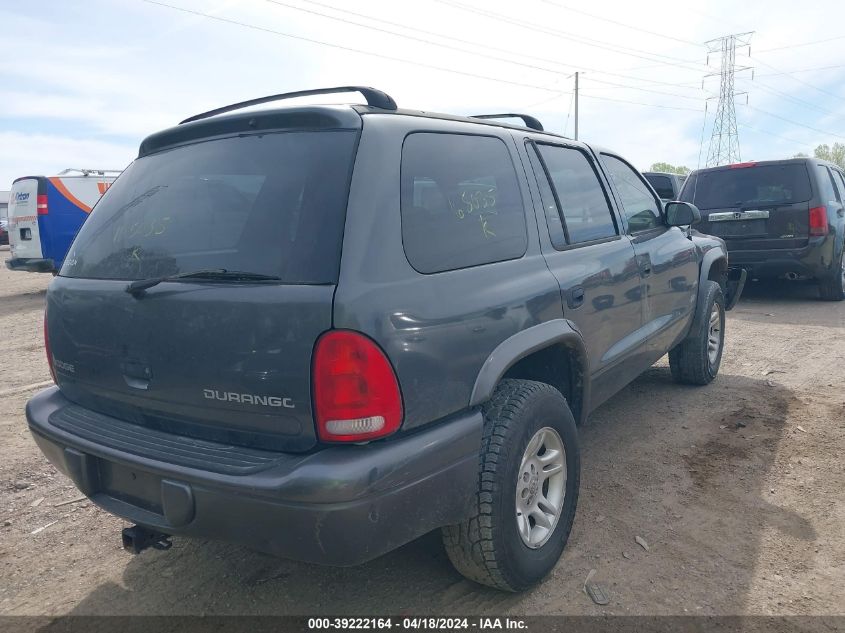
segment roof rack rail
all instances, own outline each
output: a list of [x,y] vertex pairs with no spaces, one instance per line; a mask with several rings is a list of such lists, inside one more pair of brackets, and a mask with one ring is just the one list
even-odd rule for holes
[[120,174],[124,170],[98,169],[70,168],[68,168],[61,171],[58,175],[60,176],[68,174],[72,172],[77,172],[82,174],[86,176],[94,174],[104,176],[109,173],[113,173]]
[[527,127],[539,131],[544,131],[544,128],[541,122],[536,118],[530,115],[518,113],[502,113],[500,114],[493,114],[473,115],[469,118],[486,119],[521,118]]
[[345,86],[339,87],[306,90],[279,94],[253,99],[225,106],[192,116],[180,122],[180,125],[202,119],[263,103],[306,96],[351,92],[359,92],[366,100],[368,105],[388,110],[397,110],[398,107],[394,99],[384,92],[374,88],[358,86]]

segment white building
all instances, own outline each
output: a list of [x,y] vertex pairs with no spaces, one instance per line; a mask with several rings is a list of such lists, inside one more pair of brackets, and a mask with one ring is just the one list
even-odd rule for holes
[[6,220],[8,215],[8,205],[9,201],[10,193],[9,191],[0,191],[0,220]]

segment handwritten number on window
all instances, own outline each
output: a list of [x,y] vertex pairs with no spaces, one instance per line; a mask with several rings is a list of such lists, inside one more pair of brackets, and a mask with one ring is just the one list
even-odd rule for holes
[[485,189],[475,188],[461,190],[459,195],[460,205],[455,208],[456,215],[459,220],[463,220],[468,216],[475,215],[479,220],[482,232],[485,238],[495,237],[495,233],[491,228],[488,221],[489,215],[498,215],[496,191],[496,187],[489,187]]

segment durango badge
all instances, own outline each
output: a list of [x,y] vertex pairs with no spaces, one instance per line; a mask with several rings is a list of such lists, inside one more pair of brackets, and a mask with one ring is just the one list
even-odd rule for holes
[[224,392],[212,389],[203,389],[204,398],[214,400],[273,407],[296,408],[291,398],[285,398],[274,396],[262,396],[254,394],[239,393],[233,392]]

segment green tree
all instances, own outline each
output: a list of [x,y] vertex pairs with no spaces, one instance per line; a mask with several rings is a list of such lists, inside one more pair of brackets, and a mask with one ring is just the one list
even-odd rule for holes
[[836,142],[832,147],[826,144],[817,146],[814,151],[814,157],[832,162],[845,170],[845,144]]
[[656,162],[650,167],[650,171],[662,172],[683,175],[688,175],[691,170],[685,166],[677,166],[664,162]]

